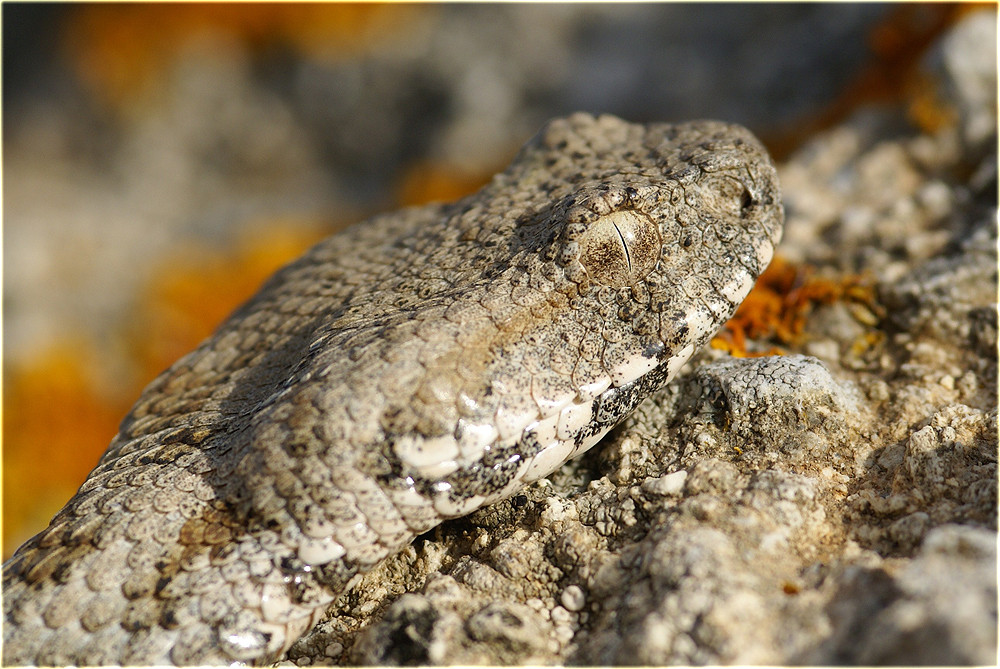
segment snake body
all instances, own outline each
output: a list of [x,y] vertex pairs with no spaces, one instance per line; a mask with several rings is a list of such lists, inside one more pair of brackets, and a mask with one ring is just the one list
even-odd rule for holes
[[425,206],[376,217],[321,242],[275,275],[209,338],[148,385],[95,469],[49,527],[22,546],[3,568],[4,664],[195,664],[272,661],[281,655],[362,574],[438,523],[503,499],[590,447],[673,374],[732,314],[770,259],[784,219],[774,167],[760,143],[743,127],[717,122],[637,125],[609,116],[574,115],[552,121],[482,191],[452,204]]

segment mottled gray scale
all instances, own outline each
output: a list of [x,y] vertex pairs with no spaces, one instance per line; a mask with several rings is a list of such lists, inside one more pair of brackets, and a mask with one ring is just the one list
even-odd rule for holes
[[274,661],[308,628],[353,579],[442,521],[513,494],[592,445],[640,402],[667,381],[728,319],[770,259],[783,219],[774,166],[757,140],[740,126],[714,122],[636,125],[608,116],[577,114],[550,122],[488,186],[455,204],[425,206],[376,217],[321,242],[275,275],[211,337],[155,379],[143,393],[95,470],[46,531],[27,542],[3,568],[4,664],[219,664]]

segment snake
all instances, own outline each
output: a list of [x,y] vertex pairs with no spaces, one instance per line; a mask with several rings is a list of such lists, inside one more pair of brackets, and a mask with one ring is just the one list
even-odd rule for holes
[[760,141],[743,126],[717,121],[642,124],[580,112],[548,122],[490,182],[464,200],[418,206],[376,216],[330,236],[273,275],[208,338],[146,386],[93,471],[48,527],[21,546],[2,568],[4,665],[128,665],[257,664],[275,661],[368,571],[438,524],[509,497],[590,448],[646,398],[670,380],[734,313],[768,263],[781,236],[784,214],[775,167]]

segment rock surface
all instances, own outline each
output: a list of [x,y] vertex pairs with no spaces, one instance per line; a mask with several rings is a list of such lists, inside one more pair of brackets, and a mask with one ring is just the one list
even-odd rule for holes
[[778,252],[833,276],[853,271],[871,277],[887,316],[875,319],[839,303],[820,307],[809,316],[806,342],[783,357],[732,359],[707,350],[682,378],[646,403],[599,448],[510,500],[440,527],[370,574],[330,610],[330,616],[291,650],[288,663],[415,664],[993,664],[997,661],[996,522],[997,515],[996,108],[984,89],[996,90],[994,63],[975,61],[967,41],[974,38],[984,54],[997,42],[992,16],[979,13],[956,26],[937,51],[941,90],[957,91],[958,123],[935,134],[909,134],[886,112],[862,113],[814,139],[781,168],[788,215],[786,242]]

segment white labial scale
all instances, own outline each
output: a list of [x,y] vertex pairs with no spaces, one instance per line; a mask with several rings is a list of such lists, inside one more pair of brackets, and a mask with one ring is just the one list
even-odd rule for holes
[[[610,427],[585,439],[580,445],[576,445],[573,436],[590,424],[593,418],[592,402],[588,401],[581,403],[575,402],[566,407],[556,416],[537,422],[526,429],[526,434],[533,432],[539,443],[548,445],[530,459],[524,470],[523,482],[528,483],[546,476],[566,461],[587,451],[610,431]],[[624,380],[613,384],[617,387],[636,380],[656,367],[658,363],[657,359],[638,356],[614,372]],[[694,346],[690,343],[666,361],[668,379],[673,377],[694,353]],[[593,384],[592,388],[601,388],[600,384]],[[552,434],[553,426],[555,430],[554,439]],[[603,388],[610,387],[610,383]]]
[[[529,482],[545,476],[559,466],[566,458],[572,447],[572,442],[560,437],[559,432],[559,422],[563,412],[567,411],[570,407],[566,407],[559,415],[554,415],[533,424],[525,430],[525,439],[544,445],[543,449],[527,460],[523,468],[525,481]],[[567,442],[569,446],[567,451]]]
[[765,268],[769,265],[774,253],[774,245],[757,243],[756,246],[757,257],[760,264],[759,267]]
[[345,548],[335,541],[329,536],[321,538],[309,538],[302,540],[298,548],[298,556],[301,561],[309,565],[319,565],[328,563],[341,557],[346,553]]
[[525,430],[523,439],[528,440],[532,440],[542,445],[550,443],[557,439],[559,414],[556,414],[535,422],[528,426]]
[[459,466],[457,460],[449,460],[439,463],[436,466],[423,469],[421,472],[426,478],[442,478],[452,473],[457,470]]
[[512,442],[519,438],[527,426],[532,422],[538,418],[537,413],[522,412],[510,409],[501,404],[495,416],[495,422],[499,437],[501,442]]
[[457,441],[462,459],[467,461],[480,458],[488,446],[492,445],[500,435],[493,424],[479,424],[463,418],[459,420],[458,429],[459,437]]
[[560,413],[557,420],[557,437],[561,440],[566,440],[570,439],[584,426],[590,423],[593,419],[592,402],[580,403],[574,403],[564,408]]
[[575,443],[571,440],[557,440],[552,442],[528,461],[528,465],[524,469],[523,479],[526,484],[544,477],[562,465],[572,455]]
[[577,445],[574,439],[568,439],[555,441],[531,458],[528,465],[523,470],[523,482],[527,484],[546,476],[560,467],[563,463],[580,455],[587,451],[596,444],[614,427],[610,426],[588,437]]
[[460,454],[459,446],[455,439],[449,435],[431,438],[424,438],[413,435],[404,435],[399,438],[394,445],[394,449],[397,455],[402,461],[415,469],[423,476],[427,478],[436,478],[445,476],[455,471],[458,466],[456,461]]
[[272,657],[287,650],[291,643],[320,619],[325,608],[321,606],[309,613],[292,618],[283,623],[267,622],[251,619],[238,619],[231,628],[220,630],[219,635],[220,646],[229,657],[238,661],[230,666],[242,666],[238,662],[252,662],[263,657]]
[[268,583],[264,585],[260,603],[260,608],[263,620],[272,623],[284,623],[291,615],[294,607],[288,594],[287,587],[282,583]]
[[335,531],[335,525],[324,517],[319,517],[315,518],[310,518],[303,522],[301,528],[303,533],[307,539],[322,539],[331,535],[332,532]]
[[654,357],[648,358],[641,355],[635,355],[626,363],[618,367],[611,371],[613,383],[614,387],[620,387],[633,382],[653,369],[657,366],[658,360]]
[[443,492],[436,495],[433,500],[435,510],[443,517],[457,517],[466,515],[479,508],[485,504],[486,497],[478,495],[460,499],[452,499],[447,492]]
[[567,391],[553,397],[538,389],[538,385],[533,379],[531,392],[534,400],[538,408],[538,415],[543,418],[549,416],[556,415],[563,408],[573,401],[577,394],[575,390]]
[[726,299],[733,303],[740,303],[750,291],[755,283],[755,279],[747,272],[738,272],[738,276],[724,285],[721,292]]
[[578,389],[575,403],[578,404],[589,402],[593,400],[599,396],[611,386],[612,382],[611,377],[602,377],[590,383],[585,384]]
[[665,378],[669,380],[675,376],[678,371],[688,360],[694,354],[694,348],[693,344],[688,344],[677,353],[666,361],[667,369]]
[[711,314],[711,310],[699,309],[693,309],[693,315],[688,315],[688,326],[691,333],[702,333],[707,332],[715,326]]

